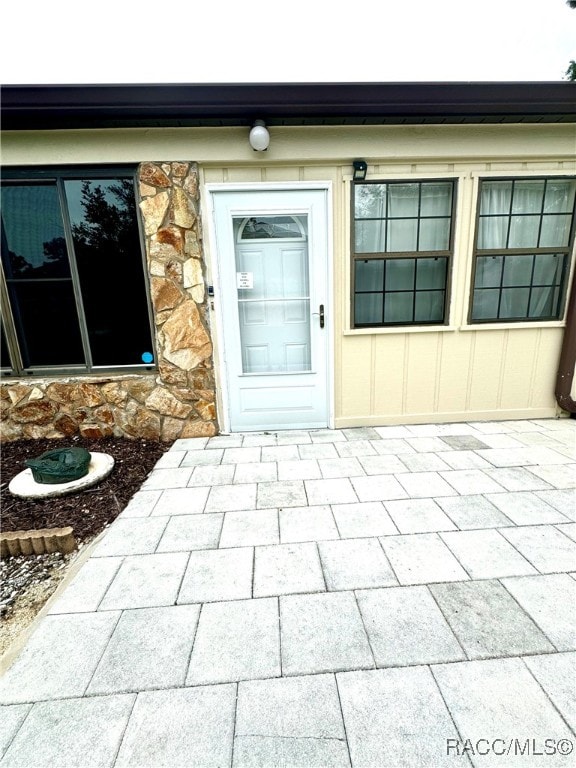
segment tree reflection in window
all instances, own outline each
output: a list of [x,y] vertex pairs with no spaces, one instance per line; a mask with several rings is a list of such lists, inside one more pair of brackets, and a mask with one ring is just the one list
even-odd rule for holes
[[[26,172],[26,180],[8,179],[3,182],[2,217],[2,259],[10,301],[5,308],[6,332],[17,341],[23,368],[48,367],[76,367],[142,365],[142,354],[151,352],[152,345],[149,310],[132,172],[84,174],[80,176],[55,171],[49,179]],[[13,361],[13,368],[18,369],[18,361]]]
[[95,365],[123,365],[128,358],[133,363],[139,362],[143,352],[150,349],[145,287],[133,184],[132,179],[104,179],[100,180],[65,180],[65,187],[70,215],[73,242],[93,361]]

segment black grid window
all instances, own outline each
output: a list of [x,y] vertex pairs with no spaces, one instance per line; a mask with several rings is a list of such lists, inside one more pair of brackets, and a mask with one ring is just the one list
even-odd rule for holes
[[451,180],[409,182],[365,182],[353,184],[352,281],[353,311],[353,324],[354,328],[419,324],[443,324],[446,320],[447,290],[453,244],[453,230],[455,195],[455,182]]
[[478,220],[476,233],[475,264],[471,313],[470,318],[472,323],[503,321],[524,321],[553,320],[561,317],[565,297],[571,245],[574,237],[574,217],[576,190],[576,178],[532,178],[526,179],[480,180]]
[[77,372],[121,368],[146,368],[153,364],[152,325],[135,193],[135,169],[49,170],[36,172],[5,170],[2,184],[2,274],[0,280],[2,296],[2,373],[27,374],[68,371]]

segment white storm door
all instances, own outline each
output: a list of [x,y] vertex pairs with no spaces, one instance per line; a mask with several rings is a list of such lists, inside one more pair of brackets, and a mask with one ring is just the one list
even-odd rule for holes
[[219,278],[217,301],[220,309],[228,417],[230,430],[237,431],[327,427],[329,420],[327,319],[328,315],[328,284],[327,189],[218,191],[212,192]]

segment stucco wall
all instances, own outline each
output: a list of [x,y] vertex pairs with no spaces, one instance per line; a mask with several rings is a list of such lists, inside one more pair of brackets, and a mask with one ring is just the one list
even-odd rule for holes
[[[467,321],[478,177],[576,174],[574,125],[505,125],[272,127],[270,150],[259,154],[249,149],[246,128],[161,129],[7,134],[3,138],[4,162],[11,164],[102,162],[142,162],[162,156],[168,162],[191,156],[198,161],[201,198],[204,183],[234,183],[332,181],[333,298],[330,318],[334,339],[333,403],[334,427],[478,419],[543,417],[558,414],[553,392],[564,321],[470,326]],[[441,328],[383,329],[352,330],[350,326],[350,184],[352,160],[360,156],[368,161],[368,179],[456,178],[458,185],[454,259],[450,299],[450,324]],[[217,257],[213,241],[206,245],[206,282]],[[218,337],[213,331],[215,373],[218,378]],[[204,207],[204,225],[212,214]],[[210,325],[202,315],[203,328]]]

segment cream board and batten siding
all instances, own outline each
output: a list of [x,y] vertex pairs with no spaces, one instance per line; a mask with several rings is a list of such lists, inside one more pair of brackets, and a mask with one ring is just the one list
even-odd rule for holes
[[[332,182],[333,238],[334,427],[346,426],[504,418],[549,417],[558,413],[553,395],[564,322],[467,325],[478,178],[488,176],[562,175],[576,173],[576,127],[570,124],[502,125],[270,127],[271,145],[267,153],[254,153],[248,146],[246,128],[148,129],[4,133],[1,141],[4,165],[38,165],[138,163],[149,160],[187,160],[199,163],[203,183]],[[432,328],[354,330],[350,328],[350,166],[353,158],[365,158],[369,164],[368,179],[457,178],[458,186],[454,257],[450,299],[450,325]]]
[[[478,178],[509,176],[514,177],[573,173],[573,161],[474,163],[462,160],[443,167],[437,166],[433,175],[457,178],[458,186],[454,252],[449,301],[449,323],[442,327],[343,330],[341,398],[336,427],[364,425],[523,418],[555,416],[560,412],[554,399],[554,388],[564,325],[564,321],[539,323],[509,323],[468,325],[468,318],[473,261],[472,257],[476,219]],[[369,168],[368,178],[430,178],[430,169],[427,163],[412,164],[410,175],[395,172],[389,166]]]

